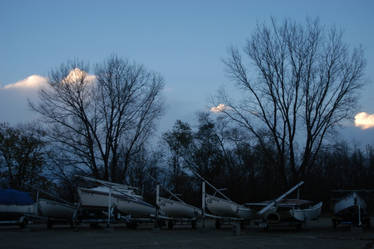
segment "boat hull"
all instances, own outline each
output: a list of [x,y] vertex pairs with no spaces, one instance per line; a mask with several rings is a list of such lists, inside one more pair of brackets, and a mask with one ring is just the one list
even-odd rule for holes
[[205,200],[207,209],[213,214],[219,216],[228,217],[245,218],[249,218],[253,215],[251,209],[244,206],[225,199],[214,196],[207,194]]
[[35,204],[25,205],[7,205],[1,204],[0,207],[0,219],[3,220],[8,220],[17,219],[22,216],[27,215],[35,215],[36,213],[36,208]]
[[39,199],[38,203],[38,207],[39,215],[41,216],[53,218],[70,219],[72,219],[74,213],[76,208],[74,206],[68,205],[63,203],[45,199]]
[[322,202],[319,202],[319,203],[315,205],[310,208],[302,209],[291,209],[290,212],[291,216],[297,220],[305,222],[303,221],[313,220],[317,219],[320,215],[321,214]]
[[[133,216],[134,217],[146,217],[156,214],[156,208],[148,203],[142,200],[134,198],[129,197],[124,195],[120,195],[117,193],[113,193],[111,196],[111,207],[115,207],[120,213]],[[78,192],[80,200],[80,203],[82,207],[107,209],[109,204],[109,192],[106,193],[101,191],[100,192],[89,189],[83,188],[78,188]]]
[[364,211],[366,211],[367,206],[365,201],[358,195],[356,193],[352,193],[339,201],[334,205],[334,215],[338,215],[336,216],[342,215],[347,212],[350,212],[347,210],[356,209],[359,207]]
[[164,198],[160,196],[159,201],[159,203],[160,211],[164,213],[166,215],[170,217],[177,218],[195,218],[201,215],[202,214],[201,209],[198,208],[188,204],[182,202]]

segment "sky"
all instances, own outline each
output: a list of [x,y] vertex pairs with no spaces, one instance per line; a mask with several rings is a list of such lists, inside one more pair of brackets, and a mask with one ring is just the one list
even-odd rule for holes
[[[35,114],[29,110],[27,99],[36,100],[38,86],[45,84],[45,78],[50,70],[69,60],[77,58],[93,65],[101,62],[113,53],[145,65],[149,69],[160,73],[165,79],[166,113],[159,124],[161,132],[171,129],[176,119],[193,123],[198,111],[207,111],[211,108],[209,100],[222,86],[231,86],[222,61],[227,56],[230,45],[242,47],[258,22],[268,21],[272,16],[278,19],[289,18],[302,22],[307,18],[319,18],[322,24],[335,25],[345,30],[344,40],[353,47],[363,46],[367,62],[366,77],[367,84],[360,98],[360,112],[365,112],[367,120],[374,119],[374,88],[374,14],[374,0],[353,0],[275,1],[266,0],[258,1],[196,1],[192,0],[186,1],[122,1],[118,0],[104,1],[68,1],[46,1],[36,0],[30,1],[0,0],[0,121],[12,124],[29,121],[35,118]],[[374,129],[366,126],[354,127],[353,118],[342,127],[342,136],[354,144],[374,143]]]

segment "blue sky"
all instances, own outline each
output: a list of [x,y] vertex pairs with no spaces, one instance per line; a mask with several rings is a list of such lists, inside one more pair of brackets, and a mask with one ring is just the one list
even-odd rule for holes
[[[176,119],[192,121],[196,112],[209,109],[209,99],[218,89],[229,81],[225,74],[222,59],[227,56],[227,48],[231,45],[242,46],[253,30],[257,22],[268,21],[271,15],[280,19],[287,17],[303,22],[306,17],[319,17],[322,24],[334,24],[345,30],[345,40],[354,47],[361,44],[366,52],[367,64],[366,77],[370,83],[374,78],[374,18],[372,14],[374,7],[374,1],[368,0],[348,1],[344,0],[322,1],[160,1],[37,1],[0,0],[0,121],[15,123],[33,119],[33,114],[27,110],[26,97],[34,98],[35,92],[22,90],[5,91],[2,87],[23,80],[31,75],[46,76],[51,69],[70,59],[79,58],[94,65],[114,53],[145,65],[150,69],[161,73],[166,81],[165,95],[168,108],[166,114],[161,123],[161,130],[170,129]],[[374,88],[372,83],[364,89],[361,101],[361,111],[374,114]],[[370,129],[364,131],[349,126],[344,132],[349,137],[361,141],[361,136],[366,142],[374,141],[374,130]]]

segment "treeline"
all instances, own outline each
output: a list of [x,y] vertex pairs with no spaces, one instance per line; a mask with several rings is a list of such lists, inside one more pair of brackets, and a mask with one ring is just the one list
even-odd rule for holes
[[[132,158],[126,175],[118,176],[116,181],[136,186],[149,201],[154,201],[156,183],[153,178],[171,191],[180,194],[185,201],[198,205],[201,201],[201,194],[200,181],[192,172],[196,172],[220,189],[233,200],[241,203],[265,200],[273,198],[282,193],[288,186],[282,186],[279,180],[279,170],[271,163],[272,159],[255,143],[240,128],[232,126],[223,116],[200,113],[196,127],[179,120],[175,122],[173,128],[162,135],[161,139],[153,149],[144,147]],[[30,192],[32,186],[57,194],[70,201],[76,201],[77,174],[90,175],[84,168],[70,165],[71,158],[62,159],[51,143],[46,140],[45,133],[34,124],[12,127],[7,124],[0,124],[0,171],[2,188],[14,188]],[[331,191],[337,189],[374,189],[374,147],[368,145],[364,148],[354,147],[345,142],[341,142],[324,146],[311,170],[306,175],[304,179],[305,183],[301,193],[303,198],[330,203],[332,195]],[[270,150],[273,145],[269,144]]]
[[[272,199],[278,196],[291,186],[282,185],[280,177],[281,173],[278,167],[273,164],[274,159],[267,151],[275,150],[270,142],[266,151],[259,144],[251,142],[251,137],[246,136],[246,132],[236,127],[232,127],[222,115],[214,120],[207,114],[200,114],[197,128],[193,130],[188,123],[177,121],[172,130],[164,134],[163,138],[169,150],[166,156],[170,171],[170,185],[178,192],[189,192],[192,188],[187,184],[191,183],[191,179],[185,179],[189,174],[189,170],[193,170],[203,176],[218,188],[226,188],[225,194],[239,203]],[[317,201],[322,200],[328,205],[336,195],[332,191],[340,189],[346,190],[369,189],[374,189],[373,175],[374,171],[374,147],[370,145],[363,147],[352,146],[343,141],[337,142],[331,141],[324,145],[318,154],[315,163],[311,166],[302,179],[305,183],[301,193],[303,198]],[[289,180],[293,176],[289,170]]]

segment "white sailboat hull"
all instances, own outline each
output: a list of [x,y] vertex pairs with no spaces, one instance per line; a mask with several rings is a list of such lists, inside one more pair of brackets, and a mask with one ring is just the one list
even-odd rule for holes
[[317,219],[320,215],[321,214],[322,202],[319,202],[319,203],[315,205],[310,208],[302,209],[291,209],[290,212],[291,216],[294,218],[299,221],[304,221],[313,220]]
[[63,203],[45,199],[39,199],[38,203],[38,207],[39,215],[42,216],[54,218],[71,219],[72,219],[75,209],[75,207]]
[[[140,199],[128,197],[119,194],[114,192],[111,196],[111,207],[115,207],[120,213],[124,214],[128,214],[134,217],[145,217],[156,214],[156,208]],[[102,208],[108,208],[109,202],[109,191],[105,193],[106,192],[100,191],[95,191],[91,189],[82,188],[78,188],[78,192],[80,199],[81,206],[85,207]]]
[[201,215],[202,214],[201,209],[198,208],[188,204],[182,202],[169,199],[161,197],[159,197],[159,203],[160,211],[164,213],[168,216],[170,217],[177,218],[195,218]]
[[367,206],[365,201],[359,196],[355,193],[353,193],[338,201],[334,206],[334,214],[336,215],[343,211],[351,208],[356,206],[358,207],[359,205],[361,209],[366,210]]
[[252,213],[251,209],[244,206],[225,199],[214,196],[207,194],[205,200],[207,209],[213,214],[218,216],[229,217],[246,218],[250,218],[252,214]]

